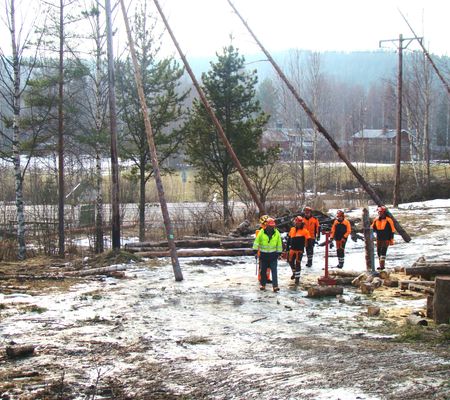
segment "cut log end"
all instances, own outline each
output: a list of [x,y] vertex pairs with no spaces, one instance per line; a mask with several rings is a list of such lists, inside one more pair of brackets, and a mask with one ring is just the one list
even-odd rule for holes
[[32,345],[23,345],[21,346],[7,346],[5,350],[6,350],[6,354],[9,359],[15,359],[19,358],[26,357],[33,355],[35,350],[36,346]]

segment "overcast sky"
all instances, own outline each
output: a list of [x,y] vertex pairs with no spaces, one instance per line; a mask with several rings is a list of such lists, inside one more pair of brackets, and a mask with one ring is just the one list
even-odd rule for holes
[[[431,53],[450,56],[450,0],[231,0],[263,45],[271,52],[295,48],[317,51],[334,50],[341,51],[378,50],[380,40],[397,39],[401,33],[405,38],[414,37],[397,9],[401,10],[419,36],[424,36],[424,43]],[[158,0],[182,49],[188,57],[205,57],[211,60],[215,58],[215,53],[230,43],[230,34],[233,38],[233,44],[244,54],[260,53],[259,49],[229,5],[227,0]],[[18,20],[24,12],[30,18],[37,14],[32,7],[39,3],[35,0],[17,0]],[[116,46],[123,46],[126,37],[121,13],[116,13],[115,22],[118,33],[115,37]],[[10,53],[10,40],[2,22],[0,26],[0,46],[6,53]],[[165,54],[177,54],[167,33],[163,48]],[[138,0],[125,0],[131,18]],[[395,43],[384,43],[385,47],[395,50]],[[78,0],[79,5],[89,3],[91,0]],[[418,44],[410,43],[409,48],[418,49]],[[156,13],[153,1],[149,0],[152,10]],[[23,30],[26,31],[32,24],[28,23]],[[113,5],[117,0],[110,0]]]
[[[445,0],[231,0],[263,45],[270,51],[283,50],[291,48],[307,49],[317,51],[334,50],[343,51],[378,50],[380,40],[398,39],[400,33],[405,37],[414,37],[398,11],[400,9],[419,36],[424,36],[425,44],[431,53],[442,55],[450,55],[450,0]],[[217,50],[230,43],[230,33],[234,38],[234,44],[244,53],[258,52],[258,48],[228,4],[227,0],[159,0],[173,30],[184,52],[190,56],[213,56]],[[410,44],[411,48],[417,49],[418,45]],[[384,44],[394,49],[395,44]]]

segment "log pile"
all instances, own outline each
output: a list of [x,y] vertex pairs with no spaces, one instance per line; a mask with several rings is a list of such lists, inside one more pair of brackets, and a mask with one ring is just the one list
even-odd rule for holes
[[[253,254],[252,245],[255,238],[242,238],[238,239],[234,238],[200,238],[196,239],[188,239],[176,240],[177,252],[178,257],[209,257],[232,256],[247,256]],[[170,257],[167,241],[161,241],[159,242],[150,242],[130,243],[125,245],[126,250],[136,254],[137,256],[149,258]]]
[[413,276],[420,276],[425,279],[438,275],[450,275],[450,260],[426,260],[425,257],[421,257],[410,267],[405,268],[405,274]]

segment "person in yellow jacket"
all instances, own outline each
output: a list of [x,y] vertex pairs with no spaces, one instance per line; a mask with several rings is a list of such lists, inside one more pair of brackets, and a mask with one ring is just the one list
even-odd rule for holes
[[307,241],[311,238],[309,231],[305,227],[304,220],[301,216],[297,216],[294,220],[295,226],[290,229],[287,240],[286,251],[288,255],[288,261],[290,265],[293,275],[292,273],[291,279],[295,279],[295,284],[298,285],[300,280],[301,270],[301,262]]
[[320,240],[320,225],[318,219],[313,216],[311,207],[306,206],[303,211],[303,220],[305,228],[309,231],[310,237],[307,241],[306,247],[307,261],[306,267],[311,267],[313,259],[314,251],[314,244]]
[[387,252],[388,247],[393,244],[394,233],[396,233],[393,220],[387,215],[387,208],[384,206],[379,206],[377,210],[379,216],[372,222],[372,228],[376,234],[377,252],[378,257],[379,261],[379,266],[377,269],[381,270],[385,270],[385,263]]
[[[262,215],[259,221],[260,225],[260,229],[255,230],[255,238],[257,237],[261,229],[265,229],[267,221],[270,217],[267,215]],[[257,274],[258,282],[261,282],[261,272],[260,257],[260,253],[259,250],[256,256],[255,256],[258,260],[258,270]],[[270,278],[271,274],[270,269],[269,267],[267,270],[267,283],[272,283],[271,279]]]
[[[351,227],[350,222],[346,219],[343,210],[338,210],[334,221],[331,230],[330,237],[330,241],[335,241],[336,245],[336,250],[338,258],[338,265],[335,267],[342,269],[344,265],[345,253],[345,247],[348,237],[351,232]],[[332,247],[332,242],[329,246]]]
[[261,277],[260,290],[264,290],[267,282],[267,269],[270,268],[272,273],[272,285],[274,293],[279,291],[278,283],[277,270],[278,259],[281,255],[282,251],[282,242],[280,232],[276,228],[276,224],[274,218],[267,218],[266,227],[259,232],[253,244],[253,249],[255,253],[260,252]]

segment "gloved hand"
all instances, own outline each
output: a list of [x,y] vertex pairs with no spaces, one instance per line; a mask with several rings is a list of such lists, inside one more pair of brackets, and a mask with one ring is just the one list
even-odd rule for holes
[[329,245],[330,249],[334,247],[334,242],[331,240],[329,243]]

